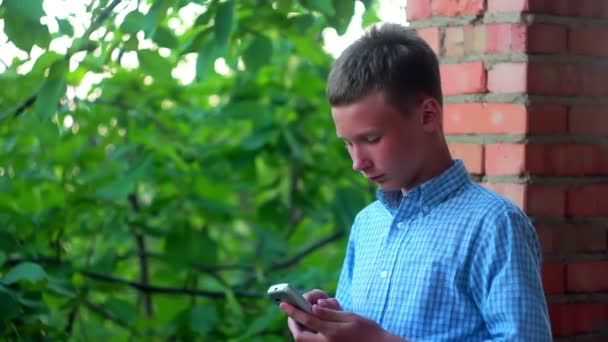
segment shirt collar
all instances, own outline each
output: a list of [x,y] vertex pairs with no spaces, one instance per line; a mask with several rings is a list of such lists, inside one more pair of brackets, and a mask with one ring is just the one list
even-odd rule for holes
[[417,186],[408,192],[404,197],[401,190],[385,191],[377,189],[377,198],[384,206],[388,210],[393,214],[399,210],[403,199],[407,198],[409,203],[416,203],[419,210],[428,211],[445,200],[454,192],[459,189],[469,181],[469,174],[461,159],[454,159],[454,163],[446,170],[439,175]]

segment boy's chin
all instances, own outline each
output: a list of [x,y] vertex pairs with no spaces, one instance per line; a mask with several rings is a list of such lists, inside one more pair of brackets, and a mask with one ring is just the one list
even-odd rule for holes
[[402,187],[400,185],[396,184],[392,184],[388,182],[384,183],[379,183],[378,185],[380,189],[386,192],[398,191],[401,190]]

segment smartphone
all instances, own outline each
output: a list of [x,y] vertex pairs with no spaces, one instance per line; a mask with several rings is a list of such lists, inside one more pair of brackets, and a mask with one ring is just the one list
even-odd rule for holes
[[310,313],[312,312],[312,305],[302,296],[303,295],[287,283],[282,283],[270,286],[267,293],[269,297],[278,303],[282,302],[286,302],[291,304],[303,311]]

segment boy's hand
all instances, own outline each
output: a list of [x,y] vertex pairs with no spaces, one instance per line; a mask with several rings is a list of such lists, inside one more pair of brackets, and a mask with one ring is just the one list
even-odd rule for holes
[[[372,341],[376,342],[385,341],[403,341],[402,339],[390,334],[379,326],[375,321],[351,312],[342,311],[338,302],[333,298],[325,298],[323,296],[310,298],[317,298],[317,303],[313,303],[313,314],[309,314],[296,308],[288,303],[281,303],[279,307],[291,317],[288,320],[288,326],[294,337],[296,342],[331,342],[354,341]],[[302,327],[304,326],[315,331],[313,332]]]

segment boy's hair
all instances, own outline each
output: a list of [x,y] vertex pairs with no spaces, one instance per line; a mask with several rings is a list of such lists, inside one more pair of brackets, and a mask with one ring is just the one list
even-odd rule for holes
[[398,24],[387,24],[373,26],[365,32],[363,36],[347,47],[335,62],[329,74],[326,92],[331,106],[338,106],[351,104],[378,90],[383,92],[391,104],[405,114],[420,94],[432,96],[441,104],[443,103],[440,76],[437,56],[425,41],[418,36],[414,30]]

